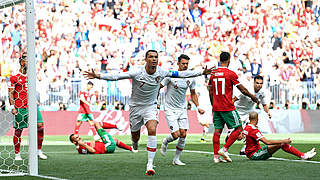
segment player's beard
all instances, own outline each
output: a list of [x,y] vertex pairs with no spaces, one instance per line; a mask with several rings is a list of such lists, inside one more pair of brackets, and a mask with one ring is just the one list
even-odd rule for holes
[[26,74],[27,72],[27,66],[24,66],[23,69]]

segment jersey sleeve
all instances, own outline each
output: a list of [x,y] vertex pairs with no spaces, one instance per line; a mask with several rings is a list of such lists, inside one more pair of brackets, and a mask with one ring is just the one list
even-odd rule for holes
[[101,74],[100,78],[105,80],[109,80],[113,81],[125,79],[131,79],[138,73],[137,69],[134,68],[133,70],[126,72],[121,72],[107,73]]
[[169,77],[182,78],[194,77],[202,75],[202,71],[192,71],[188,70],[184,71],[174,71],[170,70],[166,72],[165,77]]
[[170,79],[171,78],[167,77],[165,78],[161,81],[161,85],[166,86],[168,83],[169,85]]
[[14,84],[16,83],[16,76],[11,76],[8,82],[8,88],[14,88]]
[[191,82],[190,87],[189,85],[190,90],[194,90],[196,86],[196,82],[194,78],[191,80]]
[[79,154],[88,154],[88,150],[84,147],[80,145],[76,147]]
[[264,91],[261,95],[260,99],[259,97],[260,102],[262,105],[266,105],[267,103],[266,97],[266,93]]
[[233,85],[237,86],[240,85],[239,79],[237,74],[232,71],[231,72],[230,74],[232,75],[230,75],[231,79]]

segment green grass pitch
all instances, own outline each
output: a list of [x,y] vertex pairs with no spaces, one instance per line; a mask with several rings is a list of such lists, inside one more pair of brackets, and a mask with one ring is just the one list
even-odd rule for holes
[[[280,139],[290,137],[293,141],[292,145],[303,152],[309,151],[312,147],[316,147],[318,153],[312,161],[302,161],[298,158],[281,150],[274,154],[274,158],[264,161],[251,161],[246,158],[238,155],[243,142],[237,142],[229,149],[233,163],[225,163],[213,164],[213,151],[211,139],[212,135],[206,137],[208,143],[200,143],[200,135],[188,135],[185,150],[181,156],[181,160],[187,164],[186,166],[173,166],[172,161],[175,151],[176,142],[169,144],[167,155],[165,157],[161,156],[158,150],[154,161],[156,173],[152,178],[144,175],[146,166],[147,156],[146,148],[147,136],[143,135],[141,138],[138,153],[134,153],[117,148],[115,153],[111,154],[93,155],[78,155],[74,147],[68,140],[68,136],[46,136],[43,149],[48,156],[48,160],[39,160],[39,175],[61,178],[78,180],[83,179],[131,179],[212,179],[309,179],[320,179],[320,152],[319,150],[320,134],[294,134],[284,135],[276,134],[265,136],[270,139]],[[0,179],[43,179],[35,177],[24,176],[22,177],[0,177]],[[130,144],[130,136],[115,136],[120,140],[126,143]],[[157,135],[159,149],[162,140],[166,135]],[[221,139],[221,144],[225,144],[223,135]],[[84,140],[90,140],[91,137],[85,136]]]

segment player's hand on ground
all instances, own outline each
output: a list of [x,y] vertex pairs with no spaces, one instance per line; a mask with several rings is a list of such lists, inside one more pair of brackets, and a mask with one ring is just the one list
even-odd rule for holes
[[204,69],[202,74],[205,75],[211,74],[211,73],[215,68],[215,66],[208,69],[206,65],[205,69]]
[[202,114],[206,113],[205,112],[203,109],[199,108],[197,108],[199,113]]
[[286,139],[283,140],[285,144],[290,144],[292,142],[290,138]]
[[91,72],[89,71],[84,71],[84,75],[83,73],[84,77],[85,77],[89,79],[100,78],[100,74],[96,74],[92,68]]
[[12,114],[15,115],[19,114],[18,113],[17,109],[13,108],[12,110]]

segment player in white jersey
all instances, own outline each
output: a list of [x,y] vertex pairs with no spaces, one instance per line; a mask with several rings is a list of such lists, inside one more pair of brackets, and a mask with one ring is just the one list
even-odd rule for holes
[[[181,153],[185,146],[186,133],[189,128],[189,124],[188,119],[185,98],[186,92],[188,88],[190,89],[191,99],[198,109],[199,113],[203,114],[204,112],[202,109],[198,108],[198,99],[197,95],[195,91],[195,87],[196,83],[194,78],[171,78],[167,77],[160,83],[160,88],[167,86],[167,89],[165,95],[165,103],[164,107],[165,117],[171,134],[168,135],[168,137],[163,139],[162,144],[160,149],[160,153],[164,156],[166,154],[168,143],[172,142],[178,139],[176,147],[176,153],[173,160],[173,165],[185,165],[185,163],[181,162],[180,157]],[[187,71],[190,58],[187,55],[183,54],[178,57],[178,72]]]
[[[235,92],[234,95],[233,99],[235,106],[242,121],[243,129],[249,122],[249,113],[255,110],[256,103],[246,96],[240,93]],[[252,86],[248,88],[249,92],[255,94],[259,101],[262,105],[264,109],[264,111],[268,114],[269,118],[271,118],[271,114],[268,107],[266,98],[266,94],[265,90],[262,89],[263,83],[263,77],[259,75],[258,75],[254,78],[254,82]],[[240,155],[245,155],[245,146],[246,148],[245,144],[242,149],[240,151]],[[231,134],[229,130],[228,135]]]
[[193,77],[203,75],[210,74],[213,68],[208,69],[206,68],[202,71],[184,71],[180,72],[176,71],[166,71],[158,67],[158,55],[157,51],[153,50],[147,50],[145,60],[146,62],[145,66],[140,66],[128,72],[123,72],[103,74],[96,74],[94,71],[90,72],[87,71],[83,74],[90,79],[94,78],[110,80],[132,79],[132,93],[129,106],[130,106],[129,118],[131,131],[132,144],[134,149],[137,150],[138,148],[138,142],[140,138],[140,130],[143,125],[145,125],[147,129],[148,133],[148,140],[147,144],[148,160],[146,171],[146,175],[154,175],[153,162],[156,151],[157,144],[156,137],[156,130],[158,122],[158,114],[156,101],[159,88],[160,88],[160,82],[166,77]]

